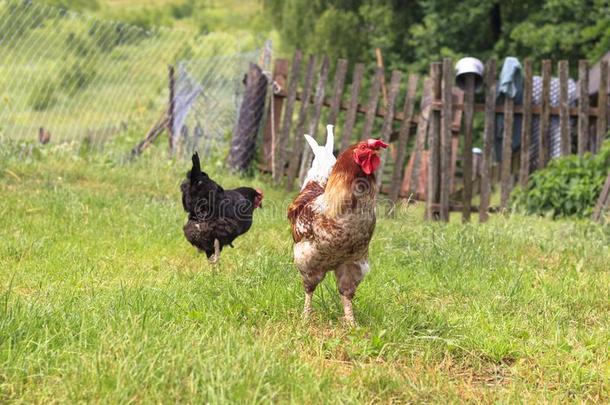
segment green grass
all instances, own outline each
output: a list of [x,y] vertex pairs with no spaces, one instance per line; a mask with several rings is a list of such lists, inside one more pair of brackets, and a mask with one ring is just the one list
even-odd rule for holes
[[49,150],[36,150],[28,157],[5,153],[0,163],[0,402],[159,402],[291,402],[308,403],[417,401],[525,402],[610,401],[610,231],[586,222],[553,222],[539,217],[495,217],[486,225],[436,224],[422,222],[420,207],[401,209],[396,220],[380,219],[371,246],[372,271],[359,288],[354,306],[359,328],[349,330],[340,324],[341,309],[332,274],[315,293],[315,318],[307,324],[300,320],[303,298],[299,275],[291,263],[291,240],[284,213],[291,196],[269,186],[264,178],[242,179],[224,174],[215,161],[203,164],[228,187],[248,183],[265,189],[265,209],[257,211],[253,229],[222,254],[221,263],[214,268],[183,239],[181,229],[184,219],[177,186],[188,167],[186,161],[167,162],[164,151],[151,148],[139,161],[124,165],[98,154],[83,159],[64,146]]

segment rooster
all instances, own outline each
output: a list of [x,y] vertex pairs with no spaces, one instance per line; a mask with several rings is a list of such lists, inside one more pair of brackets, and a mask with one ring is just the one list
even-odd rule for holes
[[235,239],[249,230],[252,224],[253,210],[262,206],[263,193],[259,190],[247,187],[241,187],[231,190],[225,190],[201,170],[199,157],[196,152],[192,157],[192,170],[187,173],[186,180],[182,182],[181,187],[183,208],[188,214],[188,220],[183,229],[186,239],[201,251],[205,252],[209,260],[213,264],[217,263],[224,246],[231,246]]
[[[375,205],[376,193],[375,172],[380,163],[379,150],[389,145],[380,140],[368,139],[351,146],[332,163],[332,131],[329,131],[330,148],[328,142],[324,150],[308,141],[314,150],[314,161],[299,195],[294,200],[288,209],[288,218],[291,224],[294,247],[294,262],[301,274],[305,293],[304,317],[308,318],[312,311],[312,297],[315,289],[329,271],[334,271],[344,311],[345,322],[350,325],[355,325],[352,302],[357,287],[369,270],[368,257],[368,248],[375,226]],[[326,184],[324,172],[331,168]]]

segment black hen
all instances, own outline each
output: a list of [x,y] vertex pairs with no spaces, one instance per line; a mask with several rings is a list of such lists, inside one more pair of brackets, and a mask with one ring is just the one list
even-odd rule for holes
[[193,168],[186,174],[186,180],[182,182],[181,187],[183,207],[188,214],[188,220],[183,229],[186,239],[194,246],[205,253],[212,263],[216,263],[224,246],[228,245],[233,247],[232,243],[238,236],[247,232],[252,224],[253,210],[261,206],[263,195],[261,191],[247,187],[241,187],[230,190],[225,190],[201,170],[198,154],[196,152],[192,158]]

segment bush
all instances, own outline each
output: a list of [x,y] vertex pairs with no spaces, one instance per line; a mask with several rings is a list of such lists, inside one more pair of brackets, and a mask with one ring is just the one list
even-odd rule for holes
[[56,103],[57,99],[55,94],[57,89],[55,84],[49,81],[45,81],[39,83],[35,85],[30,95],[30,99],[29,101],[32,108],[37,111],[42,111],[47,109]]
[[599,196],[610,167],[610,140],[604,143],[599,154],[595,155],[587,154],[582,158],[575,155],[552,160],[547,167],[532,174],[525,190],[515,189],[512,195],[513,208],[531,214],[548,215],[554,218],[569,217],[589,217]]

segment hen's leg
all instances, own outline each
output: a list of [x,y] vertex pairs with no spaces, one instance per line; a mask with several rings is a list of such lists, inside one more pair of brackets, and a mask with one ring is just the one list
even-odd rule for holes
[[344,321],[350,326],[355,326],[356,324],[353,313],[352,302],[357,287],[368,270],[368,263],[365,259],[357,262],[345,263],[338,267],[335,271],[337,286],[340,294],[344,312]]
[[209,261],[211,264],[215,264],[219,261],[220,253],[220,246],[219,241],[220,240],[216,239],[214,241],[214,254],[210,257]]
[[325,271],[310,271],[312,272],[302,273],[303,284],[305,291],[305,301],[303,313],[303,318],[308,319],[313,311],[312,308],[312,300],[313,294],[318,284],[324,279],[325,275]]

